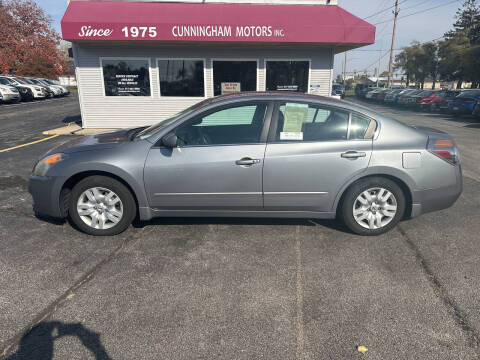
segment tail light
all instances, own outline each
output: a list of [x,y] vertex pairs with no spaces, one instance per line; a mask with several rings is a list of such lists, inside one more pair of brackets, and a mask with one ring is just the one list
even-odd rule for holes
[[459,161],[458,151],[453,140],[449,139],[444,139],[430,138],[427,145],[427,150],[446,161],[452,164],[457,164]]

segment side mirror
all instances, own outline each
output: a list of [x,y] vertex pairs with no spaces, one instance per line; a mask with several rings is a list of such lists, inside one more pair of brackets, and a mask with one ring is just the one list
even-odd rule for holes
[[173,148],[177,147],[178,143],[178,139],[176,135],[173,133],[171,133],[162,138],[162,145],[169,148]]

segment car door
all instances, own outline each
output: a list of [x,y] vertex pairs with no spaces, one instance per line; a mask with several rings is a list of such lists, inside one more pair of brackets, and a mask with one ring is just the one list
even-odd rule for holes
[[263,184],[265,210],[306,211],[329,212],[341,187],[350,179],[367,168],[372,152],[372,140],[376,125],[375,121],[357,114],[352,114],[343,110],[320,105],[297,102],[277,103],[265,155]]
[[249,102],[229,105],[209,111],[183,123],[174,130],[179,142],[178,147],[172,149],[159,146],[151,148],[146,161],[144,175],[145,184],[151,207],[159,209],[186,210],[257,210],[263,209],[262,186],[262,170],[268,130],[273,104],[266,102]]

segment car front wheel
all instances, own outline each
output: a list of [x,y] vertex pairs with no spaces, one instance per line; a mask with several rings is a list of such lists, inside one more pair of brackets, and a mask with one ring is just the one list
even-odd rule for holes
[[344,199],[341,211],[343,219],[348,228],[359,235],[373,236],[382,234],[392,229],[400,221],[404,214],[405,210],[405,196],[401,188],[394,182],[388,179],[379,177],[371,177],[359,181],[348,189]]
[[135,217],[136,213],[136,205],[133,197],[129,189],[120,182],[112,178],[101,176],[92,176],[84,179],[77,183],[72,190],[69,207],[69,215],[70,219],[76,227],[87,234],[99,236],[106,236],[115,235],[120,233],[127,229]]

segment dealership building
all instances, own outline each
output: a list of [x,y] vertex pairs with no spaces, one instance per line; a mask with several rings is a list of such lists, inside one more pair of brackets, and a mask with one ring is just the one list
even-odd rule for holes
[[208,0],[185,0],[181,2],[149,1],[101,1],[71,0],[62,21],[62,34],[64,39],[72,42],[83,124],[84,128],[115,128],[148,125],[167,118],[191,105],[209,97],[241,91],[294,91],[329,96],[331,92],[335,54],[374,43],[375,39],[375,27],[341,8],[335,0],[232,0],[228,1]]

